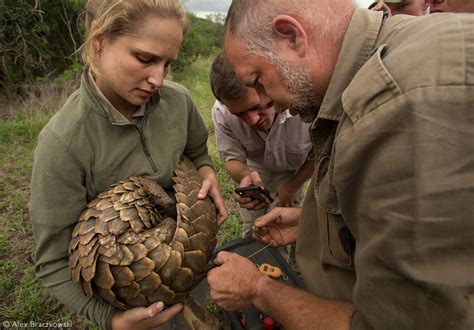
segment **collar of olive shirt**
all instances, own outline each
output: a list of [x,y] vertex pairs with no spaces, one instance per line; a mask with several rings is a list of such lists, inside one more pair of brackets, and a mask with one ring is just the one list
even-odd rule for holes
[[314,127],[319,118],[337,121],[339,121],[343,111],[342,100],[341,96],[355,75],[359,70],[367,61],[372,54],[374,48],[382,25],[383,15],[381,12],[374,12],[366,9],[359,8],[355,10],[345,35],[335,68],[317,117],[312,128]]

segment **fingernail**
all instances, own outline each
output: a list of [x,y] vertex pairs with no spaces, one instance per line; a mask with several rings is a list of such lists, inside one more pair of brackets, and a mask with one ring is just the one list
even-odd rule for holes
[[161,311],[162,311],[164,307],[164,303],[160,301],[161,302],[156,303],[156,305],[155,305],[158,310]]

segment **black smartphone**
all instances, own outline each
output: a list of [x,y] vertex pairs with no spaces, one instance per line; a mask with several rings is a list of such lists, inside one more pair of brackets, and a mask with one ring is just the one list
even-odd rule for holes
[[270,193],[269,190],[263,187],[254,185],[249,185],[251,186],[244,187],[240,187],[235,189],[235,193],[243,197],[249,197],[269,204],[273,202],[273,198],[272,198]]

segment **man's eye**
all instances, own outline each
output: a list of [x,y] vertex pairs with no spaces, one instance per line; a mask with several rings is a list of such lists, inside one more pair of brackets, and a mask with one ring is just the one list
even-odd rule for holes
[[256,91],[261,92],[262,92],[266,89],[265,88],[263,84],[260,80],[258,80],[255,85],[255,87],[254,87]]
[[144,64],[148,64],[152,62],[153,60],[153,59],[146,57],[141,56],[137,56],[135,57],[139,60],[138,61]]

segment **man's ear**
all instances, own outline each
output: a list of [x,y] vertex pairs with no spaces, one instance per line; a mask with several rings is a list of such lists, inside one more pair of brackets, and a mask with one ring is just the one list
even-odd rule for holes
[[273,32],[277,35],[276,42],[278,44],[282,44],[286,47],[293,51],[297,52],[299,56],[304,56],[308,49],[308,39],[307,34],[305,30],[299,21],[290,16],[286,15],[279,15],[274,18],[272,22],[272,26]]

